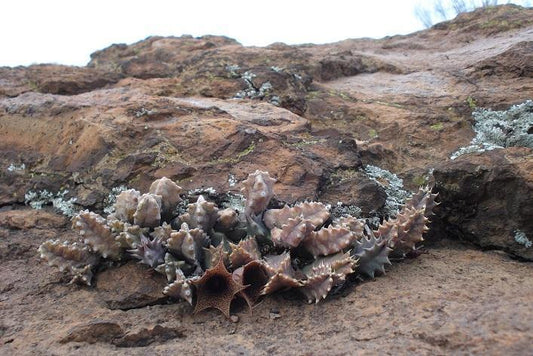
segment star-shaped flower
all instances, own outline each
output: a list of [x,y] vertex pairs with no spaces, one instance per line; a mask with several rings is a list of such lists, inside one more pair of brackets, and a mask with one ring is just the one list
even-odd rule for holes
[[230,308],[233,298],[241,291],[247,287],[234,280],[231,273],[227,271],[222,258],[220,258],[217,264],[212,268],[208,269],[200,279],[192,282],[196,289],[196,301],[194,313],[201,311],[208,308],[215,308],[219,310],[228,318],[230,317]]

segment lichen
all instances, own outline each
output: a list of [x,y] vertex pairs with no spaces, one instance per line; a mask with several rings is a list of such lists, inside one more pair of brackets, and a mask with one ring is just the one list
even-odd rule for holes
[[23,163],[19,165],[16,165],[12,163],[7,167],[7,171],[10,172],[20,171],[24,171],[26,168],[25,164]]
[[403,180],[393,173],[384,169],[371,165],[367,165],[364,169],[367,176],[383,188],[387,194],[386,202],[383,211],[386,216],[392,217],[396,216],[400,208],[407,198],[409,198],[411,194],[407,191],[403,189]]
[[190,190],[187,193],[187,195],[192,196],[203,194],[212,195],[216,195],[217,193],[215,188],[211,187],[207,187],[203,188],[198,188]]
[[467,153],[482,152],[500,148],[519,146],[533,148],[533,100],[528,100],[524,103],[512,106],[507,111],[493,111],[489,109],[477,109],[472,114],[475,121],[473,128],[476,134],[469,146],[463,147],[458,150],[451,155],[452,160]]
[[514,234],[514,240],[518,243],[522,245],[526,248],[529,248],[533,246],[533,242],[530,240],[528,238],[524,232],[520,230],[516,230]]
[[355,205],[344,204],[343,202],[337,202],[336,204],[330,207],[330,209],[332,216],[337,217],[349,216],[358,217],[360,216],[362,212],[361,208]]
[[269,95],[272,92],[273,88],[272,84],[268,81],[261,83],[261,85],[257,85],[254,83],[254,79],[256,76],[253,72],[249,71],[244,72],[240,77],[244,82],[247,88],[240,91],[235,94],[234,98],[241,99],[262,99]]
[[134,112],[134,116],[137,118],[140,118],[144,116],[149,116],[157,113],[157,111],[155,110],[146,109],[145,107],[142,107],[140,108]]
[[51,204],[56,210],[60,212],[64,215],[71,217],[75,215],[79,211],[74,204],[78,198],[72,197],[67,200],[66,196],[69,192],[68,190],[64,190],[59,192],[55,194],[46,190],[41,191],[28,191],[25,195],[25,204],[30,206],[34,209],[40,210],[45,206]]
[[240,70],[240,66],[238,65],[227,65],[226,68],[225,68],[228,73],[230,78],[239,78],[240,76],[239,72],[238,71]]
[[444,127],[443,123],[441,122],[439,122],[430,126],[430,129],[434,131],[441,131]]
[[235,210],[242,214],[244,213],[245,207],[245,197],[241,194],[229,193],[224,194],[224,198],[221,203],[222,207],[234,209]]
[[234,175],[233,174],[229,174],[228,179],[228,183],[229,187],[234,187],[237,183],[237,181]]
[[119,194],[128,189],[126,186],[122,185],[121,186],[113,187],[107,197],[105,198],[104,203],[104,207],[103,212],[107,214],[112,214],[115,210],[115,209],[114,205]]

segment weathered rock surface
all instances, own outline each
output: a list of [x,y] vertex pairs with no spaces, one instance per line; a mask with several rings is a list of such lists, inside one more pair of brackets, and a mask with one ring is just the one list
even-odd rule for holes
[[0,211],[0,226],[11,229],[25,229],[36,228],[40,229],[61,228],[68,225],[68,221],[67,217],[43,210],[31,210],[26,209],[22,210],[12,210]]
[[[375,40],[350,40],[321,46],[291,46],[276,44],[263,48],[245,48],[231,39],[216,36],[171,38],[153,37],[129,46],[115,45],[95,53],[88,67],[82,68],[47,65],[0,69],[1,167],[25,163],[25,170],[0,171],[0,204],[22,203],[27,190],[69,190],[69,196],[86,197],[77,201],[84,207],[100,208],[110,188],[123,184],[142,189],[155,178],[166,175],[186,187],[211,186],[223,192],[229,188],[226,177],[242,180],[251,168],[260,167],[276,175],[280,198],[290,201],[315,197],[328,190],[327,182],[339,170],[357,169],[361,163],[371,163],[404,175],[408,186],[413,188],[427,169],[434,167],[471,138],[470,112],[472,104],[499,109],[532,97],[533,87],[528,69],[529,57],[531,10],[508,6],[460,16],[455,20],[418,33]],[[488,67],[501,68],[487,74]],[[277,160],[268,156],[275,149]],[[510,66],[519,70],[505,71]]]
[[512,147],[462,156],[435,169],[436,188],[439,192],[442,203],[438,209],[438,216],[442,219],[443,227],[451,234],[473,242],[485,248],[496,248],[503,249],[517,256],[533,260],[533,247],[526,240],[520,241],[520,231],[527,237],[533,237],[533,163],[533,150],[525,148]]
[[119,324],[112,321],[98,320],[93,321],[75,326],[68,331],[66,337],[60,340],[61,343],[76,342],[85,342],[91,344],[98,342],[105,342],[109,343],[118,338],[123,336],[123,331]]
[[[517,230],[533,241],[532,210],[532,149],[512,148],[462,156],[451,162],[449,156],[473,138],[471,111],[477,106],[500,110],[532,98],[531,45],[533,38],[533,10],[509,5],[475,11],[421,32],[377,40],[353,39],[331,44],[291,46],[278,43],[262,48],[245,47],[226,37],[152,37],[131,45],[114,45],[93,54],[88,67],[45,65],[0,69],[0,354],[135,354],[180,352],[184,354],[213,353],[273,354],[290,352],[326,354],[381,353],[407,354],[482,353],[525,354],[531,350],[533,275],[531,262],[516,262],[499,253],[478,251],[448,239],[459,237],[487,249],[500,248],[524,259],[533,259],[533,248],[516,236]],[[398,174],[409,189],[425,182],[426,173],[433,168],[441,202],[432,226],[433,248],[417,259],[394,265],[384,278],[347,288],[341,295],[311,307],[292,294],[279,294],[257,305],[252,315],[240,313],[240,322],[235,324],[210,311],[193,316],[187,303],[167,304],[160,288],[166,281],[134,264],[110,266],[96,275],[96,288],[65,284],[70,280],[38,259],[37,246],[48,238],[73,238],[65,218],[50,212],[21,209],[31,191],[61,200],[75,199],[75,207],[101,211],[109,202],[110,189],[125,185],[145,192],[153,179],[167,176],[186,189],[214,187],[218,192],[239,191],[238,182],[257,169],[268,171],[278,179],[275,188],[279,200],[291,202],[308,199],[360,206],[365,214],[381,209],[387,200],[382,186],[364,176],[361,166],[371,164]]]
[[122,266],[105,270],[98,274],[96,285],[96,289],[99,297],[107,308],[112,309],[119,309],[123,310],[139,308],[164,302],[168,298],[162,292],[167,283],[166,278],[161,274],[156,273],[151,269],[144,265],[138,263],[130,262]]

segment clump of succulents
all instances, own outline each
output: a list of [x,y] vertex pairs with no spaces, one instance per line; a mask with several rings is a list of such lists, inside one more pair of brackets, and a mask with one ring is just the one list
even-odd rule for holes
[[61,270],[68,271],[74,281],[90,285],[95,269],[103,260],[118,261],[135,259],[167,277],[168,283],[163,292],[170,297],[184,300],[194,306],[195,312],[208,308],[216,308],[229,317],[231,301],[237,297],[243,298],[250,307],[263,295],[292,288],[301,292],[309,302],[317,302],[327,297],[330,292],[344,283],[348,275],[355,275],[361,278],[372,278],[384,272],[390,256],[401,257],[416,249],[425,231],[436,197],[428,188],[421,189],[408,200],[394,219],[385,221],[373,232],[363,220],[350,216],[332,218],[329,207],[319,202],[303,202],[274,209],[268,209],[274,193],[275,180],[267,172],[255,171],[243,182],[244,208],[241,212],[231,208],[223,209],[200,195],[179,215],[176,208],[185,196],[181,187],[169,179],[163,178],[154,181],[148,192],[143,194],[133,189],[123,191],[117,196],[113,212],[106,217],[86,210],[74,216],[72,226],[79,234],[79,241],[73,242],[54,240],[45,241],[39,248],[41,257]]

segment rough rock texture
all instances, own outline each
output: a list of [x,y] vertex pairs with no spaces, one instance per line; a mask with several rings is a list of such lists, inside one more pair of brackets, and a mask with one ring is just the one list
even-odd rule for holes
[[[473,138],[471,111],[477,106],[500,110],[532,98],[531,44],[533,36],[533,10],[509,5],[475,11],[417,33],[374,40],[353,39],[331,44],[291,46],[279,43],[262,48],[244,47],[228,37],[152,37],[131,45],[114,45],[93,54],[88,67],[45,65],[0,69],[0,354],[97,354],[196,353],[286,353],[288,344],[295,353],[344,354],[381,352],[398,354],[489,353],[525,354],[531,350],[533,277],[531,262],[518,262],[496,252],[482,252],[447,239],[459,237],[489,249],[500,248],[524,259],[533,259],[531,209],[533,158],[531,149],[513,148],[463,156],[452,162],[448,157]],[[408,190],[424,183],[428,170],[435,169],[435,183],[441,195],[430,238],[437,245],[419,258],[392,266],[385,277],[348,288],[338,297],[312,307],[292,294],[280,294],[257,305],[253,314],[239,313],[240,323],[234,324],[211,311],[190,316],[192,309],[187,303],[170,304],[155,286],[151,294],[139,290],[144,273],[131,272],[132,264],[109,266],[97,275],[96,288],[66,284],[70,279],[38,260],[37,248],[45,239],[73,237],[66,220],[55,213],[22,209],[29,192],[47,192],[66,201],[76,197],[75,207],[100,211],[110,204],[109,191],[122,185],[146,192],[154,179],[167,176],[185,189],[214,187],[218,192],[239,192],[239,182],[256,169],[272,173],[278,200],[292,202],[310,199],[331,203],[334,208],[359,205],[364,214],[381,210],[387,199],[383,184],[368,179],[360,168],[368,163],[399,174]],[[115,279],[128,283],[134,274],[136,283],[123,284],[129,291],[107,299]],[[135,302],[122,309],[110,309],[103,300]],[[115,274],[104,291],[105,274]],[[151,297],[127,299],[139,292]]]
[[154,271],[138,263],[131,262],[120,267],[106,270],[98,274],[96,285],[96,289],[100,298],[104,305],[110,309],[120,309],[124,310],[142,307],[160,303],[167,299],[162,292],[167,283],[166,279],[162,274],[154,273]]
[[446,232],[473,242],[485,248],[498,248],[507,250],[515,255],[533,260],[533,247],[525,241],[520,242],[520,231],[527,237],[533,237],[533,159],[532,149],[514,147],[460,157],[437,168],[434,173],[436,184],[442,203],[439,209],[440,222]]

